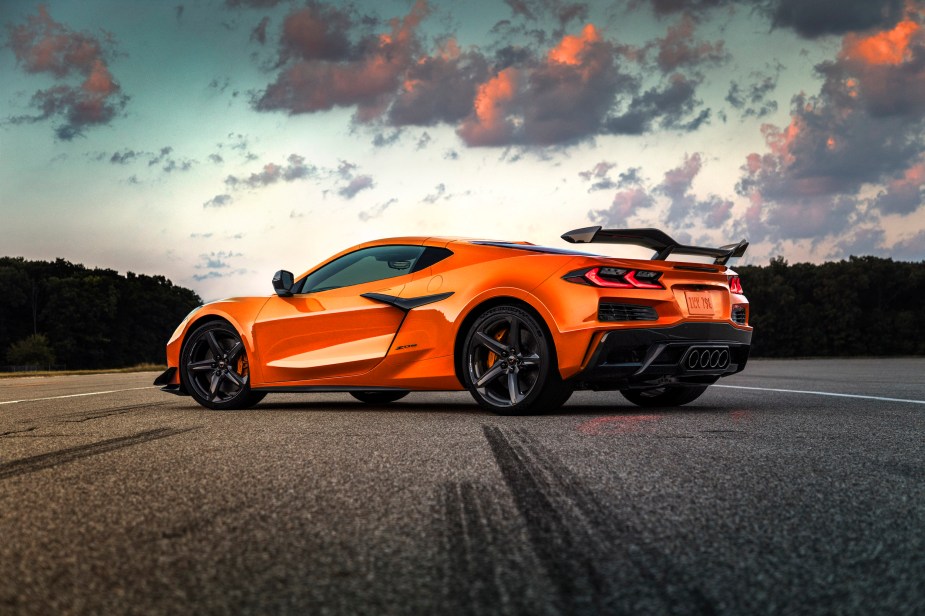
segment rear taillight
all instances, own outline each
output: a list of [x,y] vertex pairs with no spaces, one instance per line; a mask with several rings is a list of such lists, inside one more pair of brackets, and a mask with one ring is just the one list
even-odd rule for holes
[[729,287],[731,292],[737,294],[742,294],[744,293],[740,278],[739,276],[735,275],[728,277],[729,281]]
[[566,281],[608,288],[641,289],[664,289],[663,285],[658,280],[662,272],[643,270],[633,270],[609,267],[595,267],[590,269],[573,272],[564,277]]

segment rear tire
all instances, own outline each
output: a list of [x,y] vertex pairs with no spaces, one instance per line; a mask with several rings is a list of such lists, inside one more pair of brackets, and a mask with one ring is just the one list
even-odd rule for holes
[[621,394],[632,403],[642,407],[666,407],[683,405],[695,400],[707,390],[708,386],[665,386],[651,389],[639,389],[621,390]]
[[398,400],[408,395],[410,391],[354,391],[349,394],[359,401],[369,404],[387,404]]
[[488,310],[475,320],[466,335],[462,348],[460,362],[464,384],[481,407],[501,415],[523,415],[559,409],[572,393],[572,386],[561,379],[553,343],[542,324],[535,316],[516,306],[503,305]]

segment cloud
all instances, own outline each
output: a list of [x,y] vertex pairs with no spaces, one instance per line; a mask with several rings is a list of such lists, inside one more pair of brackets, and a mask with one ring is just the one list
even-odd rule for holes
[[248,272],[245,268],[233,269],[228,260],[240,258],[244,256],[241,252],[222,251],[215,251],[208,253],[204,253],[199,255],[201,262],[193,266],[199,270],[208,270],[201,274],[196,274],[192,277],[197,281],[202,281],[207,279],[241,275]]
[[[792,99],[790,121],[787,127],[762,126],[768,151],[747,156],[737,191],[751,200],[745,220],[753,236],[776,239],[825,237],[864,221],[873,212],[908,214],[921,208],[922,163],[925,147],[921,137],[925,122],[925,36],[915,20],[907,18],[888,30],[863,34],[846,34],[836,59],[815,67],[825,80],[818,95],[799,94]],[[871,203],[865,196],[872,188],[879,191]]]
[[39,111],[38,115],[13,117],[8,120],[13,123],[36,122],[55,117],[63,121],[54,129],[59,140],[71,140],[90,127],[107,124],[123,110],[128,100],[110,72],[106,58],[107,50],[113,47],[112,41],[107,38],[104,45],[99,39],[87,33],[77,32],[52,19],[45,6],[40,4],[37,15],[30,15],[23,24],[9,26],[8,44],[21,67],[28,73],[49,73],[55,81],[55,86],[34,92],[30,104]]
[[356,44],[351,44],[348,35],[352,22],[349,14],[335,7],[315,3],[289,14],[284,21],[279,60],[280,70],[275,81],[262,92],[255,102],[256,109],[265,111],[282,110],[292,114],[313,112],[338,107],[356,106],[359,121],[368,121],[381,115],[397,89],[401,75],[411,64],[419,45],[415,30],[429,11],[426,2],[420,0],[403,19],[392,19],[390,32],[364,37]]
[[693,17],[687,13],[676,25],[669,27],[665,37],[656,40],[653,45],[657,50],[656,61],[659,68],[666,74],[671,73],[681,68],[699,67],[706,65],[718,65],[726,61],[730,57],[725,50],[723,41],[708,42],[704,41],[697,42],[693,39],[696,23]]
[[732,201],[711,194],[706,199],[700,200],[691,192],[693,181],[703,168],[702,156],[698,153],[685,156],[682,165],[665,172],[663,182],[653,191],[667,196],[670,200],[666,218],[667,222],[677,227],[688,222],[701,222],[708,228],[718,228],[730,218],[733,205]]
[[774,26],[790,28],[805,38],[815,38],[826,35],[863,31],[878,28],[891,28],[902,18],[904,0],[776,0],[765,4],[765,9],[770,15]]
[[605,161],[601,161],[589,170],[580,172],[578,174],[583,180],[593,182],[588,189],[588,193],[600,190],[609,190],[617,188],[618,184],[613,180],[609,176],[610,171],[616,167],[616,163],[612,163]]
[[232,197],[228,194],[219,194],[210,199],[203,204],[203,208],[214,207],[223,207],[228,205],[233,201]]
[[751,82],[744,85],[734,81],[730,83],[730,87],[725,99],[731,106],[740,111],[742,117],[753,117],[760,118],[778,110],[778,102],[770,98],[777,86],[780,73],[784,67],[778,63],[773,74],[758,72],[752,72],[749,76]]
[[255,26],[251,32],[250,39],[251,41],[255,41],[261,45],[265,45],[267,40],[267,29],[270,21],[269,17],[263,17],[259,23]]
[[589,212],[589,218],[605,227],[611,226],[616,227],[625,226],[629,218],[643,209],[651,207],[655,202],[653,197],[643,186],[635,186],[617,192],[608,208]]
[[422,55],[417,61],[410,65],[404,75],[400,89],[389,110],[389,122],[397,126],[412,125],[430,126],[439,123],[456,123],[469,114],[480,83],[484,82],[489,76],[489,63],[481,53],[474,51],[461,52],[454,38],[449,38],[444,41],[434,56]]
[[382,132],[377,132],[373,138],[372,145],[377,148],[385,147],[393,145],[400,139],[402,132],[399,128],[388,133]]
[[861,32],[873,29],[889,29],[902,19],[906,0],[637,0],[632,6],[649,3],[659,17],[681,13],[699,18],[707,11],[718,8],[754,7],[771,21],[773,27],[791,29],[804,38],[813,39],[827,35],[841,35],[851,32]]
[[126,149],[120,152],[115,152],[110,156],[109,162],[115,164],[128,164],[137,158],[141,154],[132,150]]
[[398,198],[392,198],[374,207],[367,211],[363,211],[359,212],[358,216],[361,221],[366,222],[374,218],[381,216],[387,208],[398,202]]
[[446,195],[446,187],[444,183],[439,183],[435,188],[434,192],[429,194],[422,199],[423,203],[434,204]]
[[709,119],[711,110],[705,109],[693,118],[689,116],[701,102],[696,96],[696,89],[699,84],[699,79],[686,76],[680,73],[675,73],[670,76],[668,83],[661,87],[654,87],[633,98],[627,109],[621,114],[608,118],[605,123],[606,131],[613,134],[639,135],[649,131],[656,127],[693,132]]
[[347,199],[352,199],[360,192],[364,190],[373,188],[375,183],[372,177],[368,175],[361,175],[353,178],[349,181],[347,185],[338,189],[338,194]]
[[268,186],[282,181],[291,182],[312,177],[317,173],[317,167],[307,164],[304,157],[292,153],[287,159],[286,164],[268,163],[258,172],[253,172],[247,177],[231,175],[226,177],[225,184],[234,189],[242,187],[251,188],[259,188]]

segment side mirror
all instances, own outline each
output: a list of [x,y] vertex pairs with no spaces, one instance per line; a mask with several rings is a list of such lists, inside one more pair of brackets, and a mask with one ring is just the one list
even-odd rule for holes
[[294,275],[290,272],[285,270],[281,270],[276,272],[272,280],[273,286],[277,295],[281,297],[289,297],[293,295],[291,290],[294,282]]

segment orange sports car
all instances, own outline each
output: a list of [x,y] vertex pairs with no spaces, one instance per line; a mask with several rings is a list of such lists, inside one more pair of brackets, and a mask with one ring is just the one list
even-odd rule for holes
[[[742,371],[749,355],[752,329],[748,324],[749,308],[738,276],[725,263],[745,253],[747,242],[712,249],[681,245],[658,229],[605,229],[590,226],[561,236],[572,244],[614,243],[638,245],[655,251],[651,260],[605,257],[568,248],[546,248],[529,243],[430,237],[405,237],[370,241],[337,254],[298,277],[281,270],[273,277],[274,295],[217,300],[194,310],[178,327],[167,344],[168,369],[154,382],[168,392],[191,396],[201,405],[218,410],[251,407],[271,392],[348,392],[362,402],[382,404],[398,400],[412,391],[469,390],[479,406],[501,414],[519,414],[559,408],[576,389],[618,390],[630,401],[641,406],[673,406],[691,402],[721,377]],[[681,254],[707,258],[707,263],[676,260]]]

